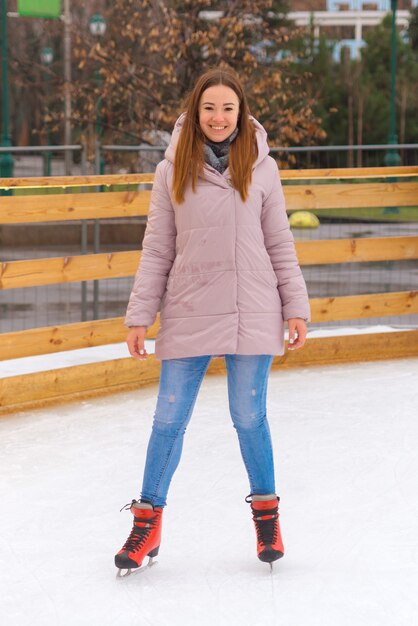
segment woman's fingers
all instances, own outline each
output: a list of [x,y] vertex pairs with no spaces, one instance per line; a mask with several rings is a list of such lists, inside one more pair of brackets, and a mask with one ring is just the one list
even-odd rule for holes
[[307,333],[307,329],[306,324],[303,319],[299,318],[292,318],[288,320],[289,334],[289,338],[288,349],[293,350],[301,348],[304,344],[306,340]]
[[303,346],[305,342],[303,340],[303,342],[298,338],[290,345],[288,345],[288,349],[291,350],[295,350],[300,348],[303,347]]
[[145,330],[140,330],[132,329],[129,333],[126,340],[127,341],[128,349],[132,357],[138,360],[143,360],[147,358],[148,354],[145,348],[144,344]]
[[134,358],[137,358],[139,360],[145,360],[147,358],[148,354],[145,349],[140,349],[137,357]]
[[133,339],[127,339],[127,341],[128,349],[132,357],[137,358],[139,358],[139,349],[138,344],[136,339],[132,338]]

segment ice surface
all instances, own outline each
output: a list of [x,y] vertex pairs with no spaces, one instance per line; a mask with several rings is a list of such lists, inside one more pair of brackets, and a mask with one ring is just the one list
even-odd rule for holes
[[1,459],[0,580],[0,622],[2,626],[120,626],[124,625],[153,626],[411,626],[418,623],[418,438],[418,358],[272,371],[268,383],[268,411],[275,452],[277,491],[281,498],[281,522],[286,553],[270,575],[269,566],[257,561],[250,507],[243,499],[250,492],[235,433],[229,417],[225,376],[205,376],[186,437],[182,460],[172,483],[165,515],[158,565],[143,573],[117,580],[113,557],[131,530],[131,514],[118,509],[138,496],[144,460],[158,389],[156,385],[128,393],[5,417],[0,420]]

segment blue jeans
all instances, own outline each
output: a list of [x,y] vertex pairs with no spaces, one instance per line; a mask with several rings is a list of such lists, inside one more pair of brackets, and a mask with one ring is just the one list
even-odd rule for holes
[[[212,357],[208,355],[175,359],[162,360],[158,398],[147,452],[141,498],[150,502],[155,506],[165,506],[170,482],[180,460],[183,444],[183,437],[192,414],[199,389]],[[268,494],[275,493],[274,468],[271,438],[266,413],[267,380],[274,355],[250,355],[228,354],[225,357],[227,372],[229,407],[234,427],[237,431],[241,453],[248,475],[251,494]]]

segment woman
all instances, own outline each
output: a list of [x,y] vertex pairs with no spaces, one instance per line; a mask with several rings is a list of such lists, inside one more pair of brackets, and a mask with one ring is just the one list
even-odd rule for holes
[[163,161],[157,165],[141,259],[130,298],[125,323],[130,329],[127,339],[130,354],[137,359],[147,358],[144,342],[146,332],[160,309],[160,328],[156,337],[155,356],[162,361],[158,399],[147,454],[140,500],[126,505],[134,515],[132,533],[114,559],[119,570],[140,567],[146,555],[153,558],[159,551],[162,516],[171,479],[180,459],[184,433],[191,416],[201,383],[212,357],[225,357],[227,371],[229,406],[249,480],[251,493],[245,500],[250,503],[257,536],[257,553],[260,560],[271,563],[285,554],[279,526],[278,497],[275,490],[272,446],[266,414],[267,381],[274,354],[284,355],[284,319],[289,323],[289,349],[300,349],[305,342],[310,312],[307,290],[297,259],[285,208],[284,199],[276,162],[270,157],[266,131],[250,114],[246,98],[237,76],[231,71],[214,69],[202,74],[188,98],[186,110],[178,119]]

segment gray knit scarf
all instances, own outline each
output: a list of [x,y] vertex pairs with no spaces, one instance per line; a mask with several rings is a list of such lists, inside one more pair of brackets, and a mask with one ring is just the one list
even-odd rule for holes
[[219,142],[213,142],[206,137],[204,147],[204,154],[206,162],[210,164],[215,169],[222,174],[226,169],[228,165],[228,158],[230,146],[232,142],[238,134],[238,126],[225,141]]

